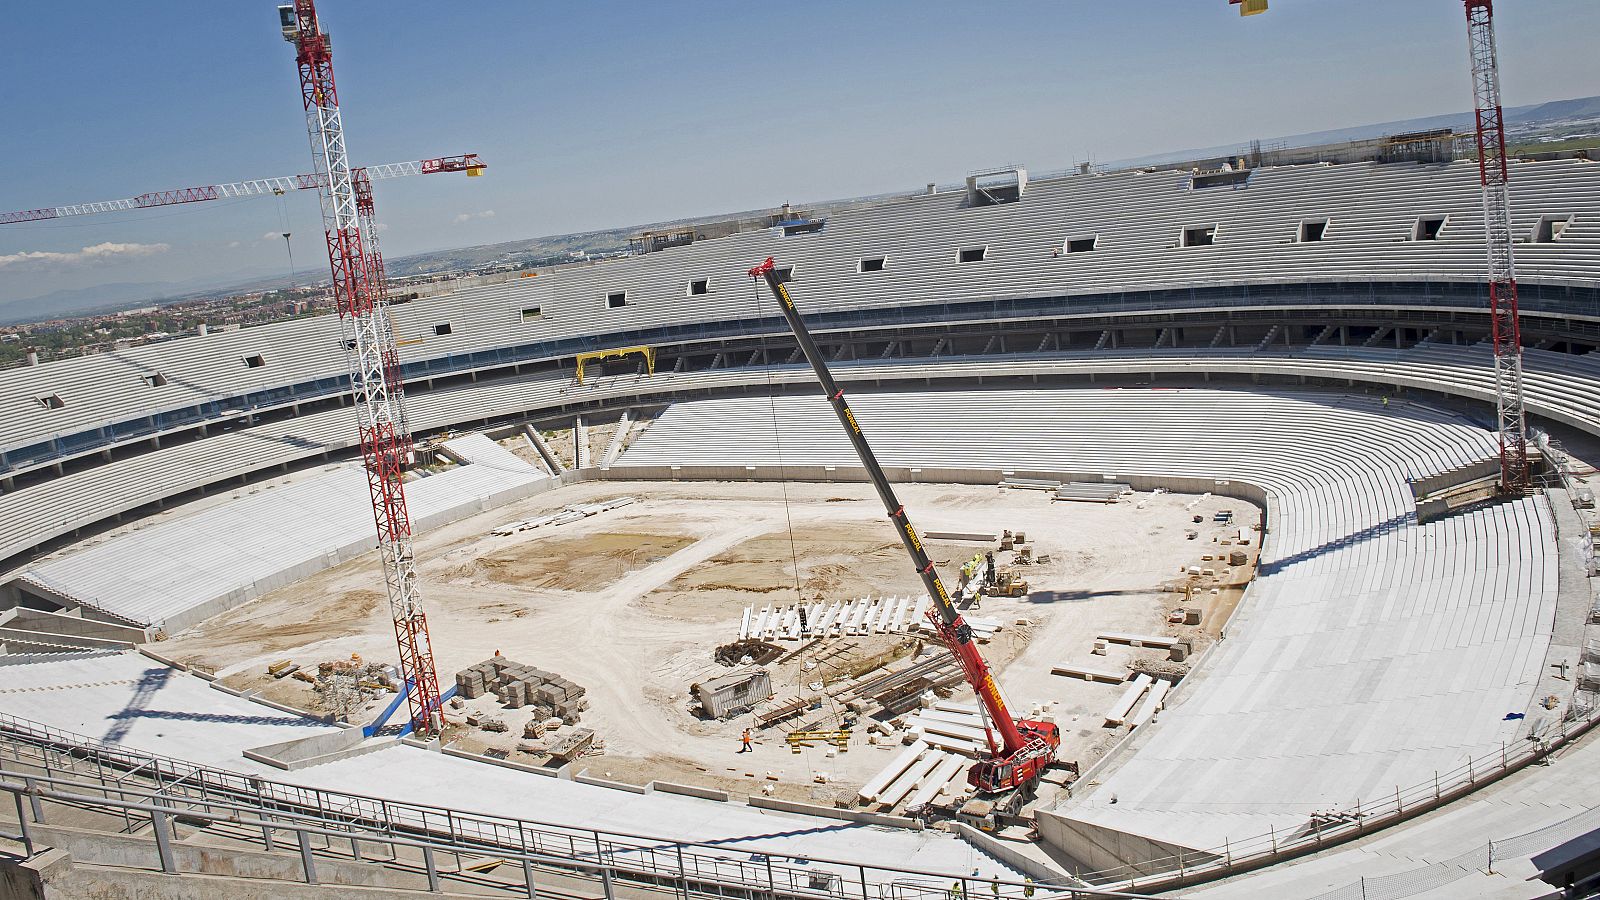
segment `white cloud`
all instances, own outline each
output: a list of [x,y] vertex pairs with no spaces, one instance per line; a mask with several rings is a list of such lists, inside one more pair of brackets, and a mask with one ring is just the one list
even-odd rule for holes
[[270,231],[263,234],[260,240],[270,242],[275,242],[283,240],[283,235],[279,232],[270,232]]
[[231,249],[233,248],[237,248],[241,246],[241,242],[237,241],[232,241],[227,244],[227,247]]
[[475,213],[462,213],[455,216],[453,222],[456,224],[462,224],[475,219],[489,219],[495,217],[495,211],[491,209]]
[[84,247],[77,251],[66,252],[44,251],[27,251],[6,255],[0,255],[0,268],[16,265],[34,265],[40,267],[92,264],[149,256],[166,252],[172,248],[166,243],[149,244],[105,242]]

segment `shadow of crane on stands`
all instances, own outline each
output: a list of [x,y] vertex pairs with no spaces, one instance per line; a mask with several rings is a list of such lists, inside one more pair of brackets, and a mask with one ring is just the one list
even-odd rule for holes
[[136,683],[134,692],[123,709],[109,717],[115,721],[101,740],[108,743],[118,743],[126,736],[137,713],[143,711],[157,692],[171,679],[173,669],[163,667],[146,670]]
[[128,733],[135,721],[141,719],[162,719],[231,724],[276,725],[298,725],[313,724],[302,718],[290,716],[261,716],[148,709],[149,703],[173,676],[173,669],[161,668],[146,670],[137,682],[133,694],[123,709],[107,717],[114,722],[102,739],[105,743],[119,743]]
[[301,725],[316,724],[311,720],[287,716],[264,716],[141,709],[126,709],[110,717],[119,720],[118,725],[131,720],[143,718],[234,724],[277,725]]
[[[760,862],[765,861],[768,855],[757,848],[740,846],[750,843],[779,838],[796,837],[862,829],[870,826],[857,822],[843,821],[835,825],[819,826],[756,834],[742,835],[696,841],[694,846],[717,846],[749,850],[753,861]],[[607,852],[607,856],[615,855],[642,854],[656,850],[667,850],[682,846],[693,848],[676,842],[664,841],[658,844]],[[789,864],[800,864],[798,860],[791,860]],[[730,858],[731,863],[739,861]]]
[[1260,564],[1258,575],[1270,575],[1279,573],[1293,566],[1310,561],[1319,557],[1397,532],[1416,521],[1414,511],[1408,511],[1351,533],[1335,540],[1303,550],[1285,557]]

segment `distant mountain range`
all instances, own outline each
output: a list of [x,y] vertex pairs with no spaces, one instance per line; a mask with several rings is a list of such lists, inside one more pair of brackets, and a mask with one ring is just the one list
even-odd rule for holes
[[[12,324],[77,314],[104,312],[144,305],[157,305],[190,298],[283,287],[289,280],[264,269],[175,283],[120,283],[56,292],[23,300],[0,301],[0,324]],[[639,230],[751,215],[755,210],[580,233],[550,236],[415,254],[386,261],[389,273],[394,276],[460,272],[505,263],[519,265],[563,256],[578,251],[596,255],[625,249],[628,237]],[[1600,133],[1600,95],[1510,108],[1505,111],[1508,136],[1520,142]],[[1293,147],[1369,139],[1394,134],[1443,128],[1472,129],[1473,113],[1465,112],[1379,123],[1261,140],[1264,147]],[[1238,154],[1246,150],[1248,142],[1172,151],[1103,164],[1112,168],[1154,165]],[[800,208],[822,210],[873,199],[865,197],[796,205]]]

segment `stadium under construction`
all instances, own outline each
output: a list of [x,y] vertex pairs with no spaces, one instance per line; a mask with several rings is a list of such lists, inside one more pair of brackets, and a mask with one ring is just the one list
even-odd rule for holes
[[865,201],[794,206],[638,233],[627,257],[454,282],[426,296],[388,297],[372,219],[371,177],[482,169],[474,155],[373,175],[345,161],[329,47],[308,0],[281,21],[299,68],[317,168],[299,188],[323,194],[337,312],[0,371],[0,890],[23,896],[706,896],[960,900],[972,897],[1539,897],[1588,873],[1586,836],[1600,827],[1596,692],[1600,689],[1593,464],[1600,454],[1600,167],[1579,152],[1507,159],[1495,125],[1137,167],[1038,174],[1012,164]]

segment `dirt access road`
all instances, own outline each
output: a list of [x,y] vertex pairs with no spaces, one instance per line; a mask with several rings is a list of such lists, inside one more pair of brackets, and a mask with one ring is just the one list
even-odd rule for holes
[[[418,536],[417,555],[441,684],[452,684],[454,672],[496,653],[561,675],[587,687],[590,707],[581,721],[605,740],[605,755],[584,762],[594,773],[639,782],[660,778],[755,791],[755,783],[774,785],[780,796],[817,796],[813,772],[828,771],[834,793],[864,781],[887,761],[891,751],[860,742],[835,758],[818,749],[792,755],[777,732],[763,738],[755,753],[737,754],[737,736],[749,719],[709,723],[692,714],[688,685],[718,672],[711,649],[735,638],[744,607],[793,602],[796,597],[832,599],[922,591],[869,486],[790,484],[786,507],[779,485],[734,483],[588,483],[530,499]],[[1225,506],[1255,515],[1239,502],[1216,497],[1186,509],[1195,498],[1161,495],[1107,506],[1051,502],[1042,492],[1005,492],[992,487],[903,485],[902,496],[921,530],[1027,531],[1037,554],[1050,554],[1050,564],[1026,567],[1030,597],[987,601],[978,614],[1001,619],[1016,633],[986,646],[1019,713],[1038,705],[1056,713],[1069,737],[1062,756],[1070,758],[1094,740],[1093,716],[1114,701],[1115,689],[1049,675],[1051,664],[1088,656],[1092,636],[1102,629],[1161,633],[1173,598],[1159,589],[1206,549],[1212,535],[1186,540],[1190,517]],[[352,561],[230,611],[168,640],[162,652],[217,669],[233,686],[266,688],[269,696],[308,706],[310,690],[302,683],[265,677],[266,664],[287,657],[308,666],[358,653],[371,662],[394,658],[393,637],[374,556]],[[499,538],[487,534],[496,525],[573,505],[626,495],[641,502],[566,525]],[[512,729],[505,735],[459,734],[465,748],[514,747],[524,718],[498,708],[492,696],[473,701],[469,708],[502,717]],[[930,542],[930,551],[946,577],[981,544]],[[1134,658],[1135,650],[1092,659],[1111,667]]]

